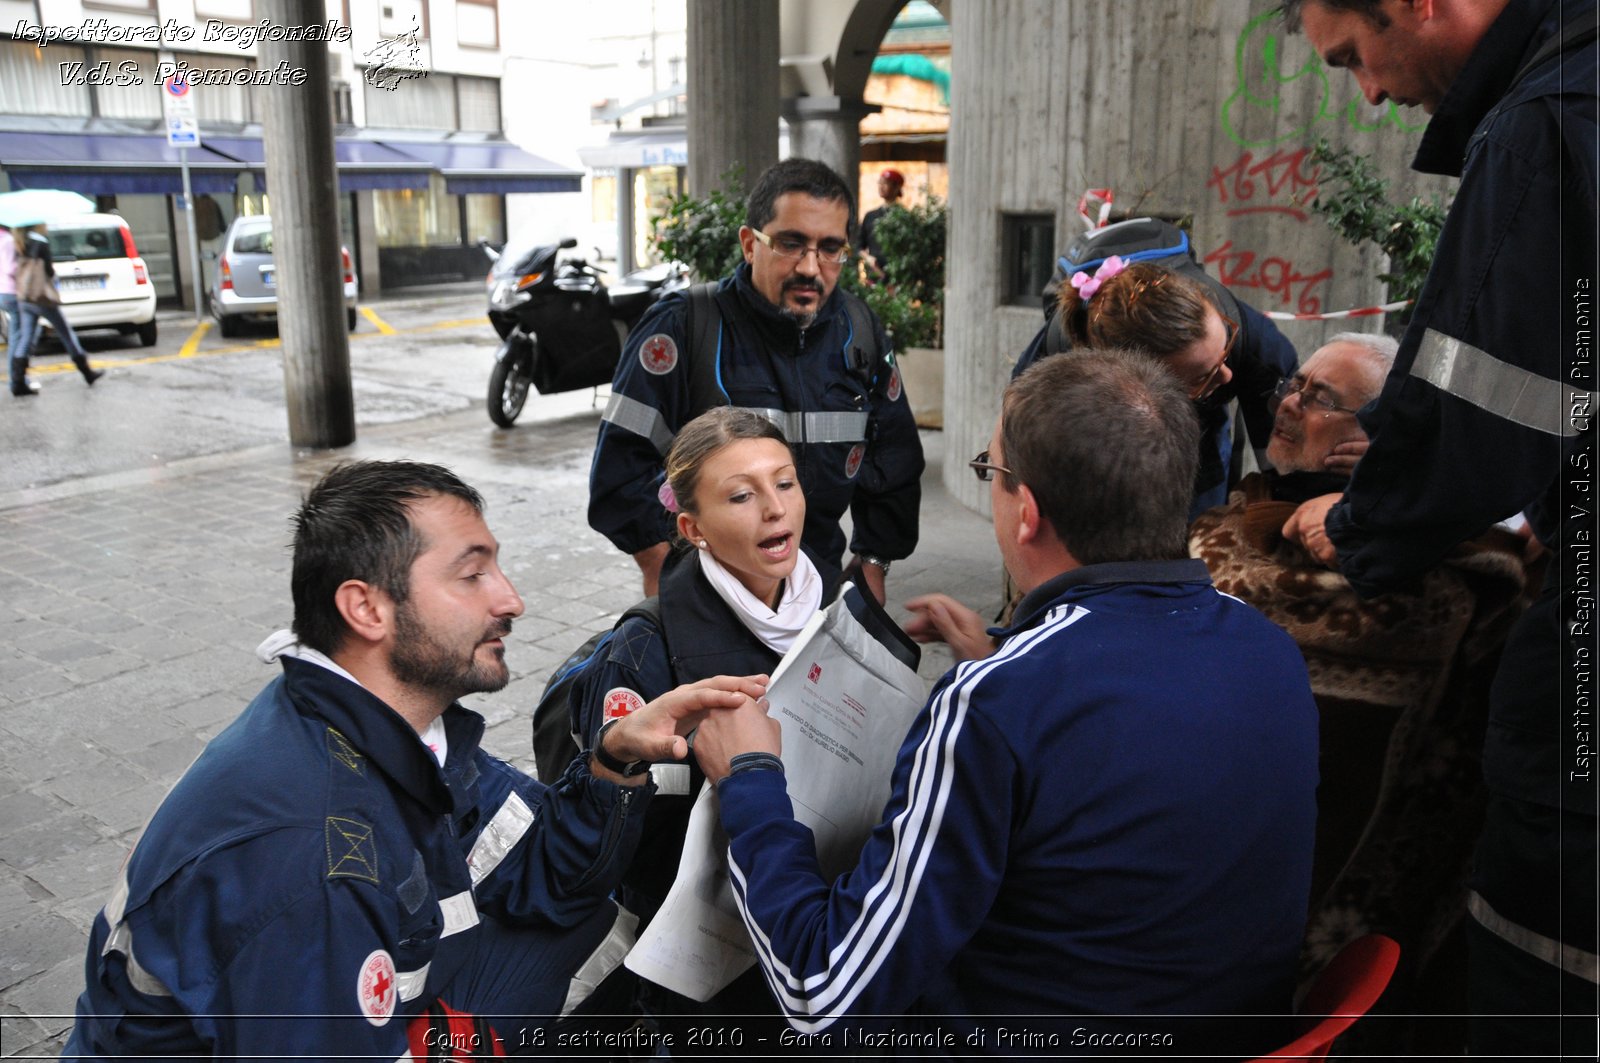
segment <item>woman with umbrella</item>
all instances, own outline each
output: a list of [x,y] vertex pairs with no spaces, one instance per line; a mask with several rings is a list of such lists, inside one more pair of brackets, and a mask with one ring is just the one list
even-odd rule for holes
[[[79,340],[63,316],[55,290],[53,260],[44,222],[49,218],[93,212],[94,201],[76,192],[51,189],[24,189],[0,195],[0,225],[11,230],[9,241],[0,233],[0,240],[7,244],[0,258],[6,273],[0,292],[13,293],[17,314],[8,314],[9,333],[8,338],[11,393],[20,398],[37,394],[38,389],[27,381],[28,359],[42,319],[50,322],[86,381],[91,386],[104,372],[92,369]],[[12,300],[2,300],[8,313],[12,307]]]
[[46,225],[42,222],[11,230],[17,251],[16,284],[21,319],[18,331],[12,335],[9,364],[11,394],[16,397],[28,397],[38,393],[38,388],[26,379],[37,319],[42,318],[50,323],[88,385],[92,386],[105,372],[91,367],[81,343],[62,313],[54,285],[55,274]]

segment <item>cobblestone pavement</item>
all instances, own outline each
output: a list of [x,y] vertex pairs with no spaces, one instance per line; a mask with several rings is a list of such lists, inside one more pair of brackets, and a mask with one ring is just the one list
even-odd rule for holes
[[[552,665],[638,598],[637,570],[585,524],[586,478],[599,413],[589,411],[497,432],[477,409],[363,431],[360,443],[339,452],[299,452],[280,444],[0,495],[0,622],[5,634],[0,660],[0,1055],[44,1059],[59,1053],[81,985],[87,932],[144,820],[190,762],[276,672],[252,655],[260,639],[289,622],[288,518],[304,489],[336,461],[351,458],[409,458],[445,463],[484,493],[505,566],[528,605],[508,643],[514,681],[503,691],[468,700],[488,718],[487,749],[532,770],[528,713]],[[913,594],[939,589],[992,616],[999,603],[999,562],[988,522],[951,501],[939,482],[942,435],[928,432],[922,546],[890,578],[891,611]],[[926,653],[921,672],[931,683],[950,663],[941,646]]]

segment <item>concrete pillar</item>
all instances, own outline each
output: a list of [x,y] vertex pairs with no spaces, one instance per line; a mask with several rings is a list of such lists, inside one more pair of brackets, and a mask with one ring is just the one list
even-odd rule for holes
[[779,0],[689,0],[687,11],[688,193],[700,196],[719,186],[725,172],[733,165],[741,165],[746,191],[758,176],[777,161],[779,102]]
[[835,96],[799,96],[783,101],[782,114],[788,125],[790,155],[822,161],[839,173],[851,189],[857,188],[860,159],[859,122],[867,115],[880,111],[881,107],[856,99],[845,99]]
[[[354,406],[343,296],[329,54],[326,42],[264,40],[259,44],[261,69],[303,70],[307,75],[301,84],[263,86],[265,165],[273,222],[274,252],[290,441],[297,447],[337,448],[355,442]],[[325,18],[325,0],[262,0],[257,12],[270,24],[281,26],[315,25]]]

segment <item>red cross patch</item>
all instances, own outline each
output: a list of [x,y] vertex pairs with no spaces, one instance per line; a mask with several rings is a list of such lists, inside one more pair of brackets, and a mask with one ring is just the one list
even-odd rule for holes
[[886,390],[887,397],[891,402],[898,401],[902,392],[902,384],[900,375],[897,367],[892,368]]
[[848,479],[855,479],[864,458],[865,448],[865,443],[857,443],[849,452],[845,465],[845,474]]
[[648,372],[654,375],[663,375],[669,372],[676,366],[678,359],[678,350],[674,341],[670,335],[658,333],[646,338],[641,344],[639,351],[640,364]]
[[630,689],[620,687],[609,690],[603,699],[602,720],[606,721],[622,718],[644,707],[644,702],[639,694]]
[[808,680],[814,684],[818,682],[821,674],[821,669],[820,664],[813,663],[808,672]]
[[394,962],[385,950],[380,949],[372,952],[362,964],[359,970],[356,990],[359,1010],[373,1026],[384,1026],[394,1014],[397,998]]

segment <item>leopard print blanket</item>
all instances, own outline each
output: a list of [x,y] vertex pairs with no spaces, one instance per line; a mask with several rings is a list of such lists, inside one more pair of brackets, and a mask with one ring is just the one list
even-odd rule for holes
[[1461,546],[1425,577],[1414,593],[1393,593],[1369,600],[1360,599],[1341,575],[1317,564],[1279,532],[1296,505],[1271,499],[1262,476],[1249,476],[1224,505],[1198,517],[1190,532],[1190,554],[1205,561],[1218,588],[1255,606],[1294,637],[1304,655],[1321,718],[1319,810],[1311,905],[1301,971],[1302,986],[1346,943],[1369,932],[1384,932],[1401,943],[1404,968],[1416,976],[1464,913],[1466,869],[1481,817],[1483,797],[1479,766],[1489,683],[1510,626],[1522,606],[1524,579],[1520,539],[1500,528]]

